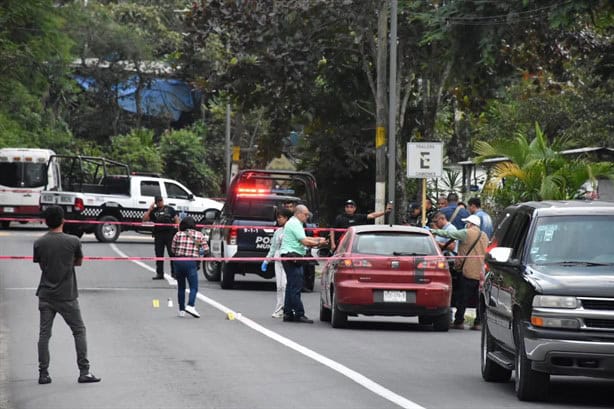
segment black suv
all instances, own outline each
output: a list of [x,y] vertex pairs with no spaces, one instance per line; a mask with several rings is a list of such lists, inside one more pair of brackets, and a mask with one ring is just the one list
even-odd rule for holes
[[484,380],[491,382],[504,382],[509,380],[514,369],[516,395],[521,400],[540,400],[546,397],[550,375],[567,375],[610,378],[614,377],[614,202],[545,201],[523,203],[507,208],[496,230],[490,250],[486,257],[487,271],[485,281],[480,297],[480,308],[484,313],[481,347],[481,370]]
[[[274,263],[269,263],[267,270],[263,273],[259,267],[269,250],[275,227],[275,211],[288,201],[307,205],[312,214],[306,225],[307,229],[306,234],[316,236],[320,233],[316,228],[318,224],[319,209],[318,192],[315,178],[308,172],[273,170],[247,169],[239,172],[233,179],[229,187],[225,203],[221,211],[212,210],[205,214],[206,223],[214,225],[210,233],[209,243],[212,257],[224,260],[204,262],[204,275],[210,281],[220,281],[221,287],[225,289],[233,288],[236,274],[257,274],[265,278],[274,278]],[[316,262],[307,262],[304,268],[305,278],[304,289],[313,291],[315,276],[315,268]]]

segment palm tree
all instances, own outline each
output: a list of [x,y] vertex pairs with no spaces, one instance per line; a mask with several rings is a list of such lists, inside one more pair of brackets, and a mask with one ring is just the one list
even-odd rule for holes
[[535,128],[535,138],[530,142],[525,134],[519,134],[512,140],[500,140],[490,143],[482,141],[476,142],[475,151],[478,155],[475,162],[480,163],[489,158],[496,157],[505,157],[510,160],[498,163],[492,170],[492,177],[485,187],[485,193],[493,198],[500,205],[506,205],[510,203],[535,200],[566,200],[582,198],[586,192],[584,186],[587,181],[595,182],[598,177],[608,177],[614,179],[614,164],[607,162],[590,163],[586,158],[569,159],[559,153],[565,141],[554,140],[550,145],[537,122]]

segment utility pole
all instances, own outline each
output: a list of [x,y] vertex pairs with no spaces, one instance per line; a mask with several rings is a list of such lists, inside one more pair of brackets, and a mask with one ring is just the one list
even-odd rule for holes
[[225,159],[226,169],[225,178],[226,182],[225,186],[227,192],[231,181],[230,179],[231,171],[231,150],[230,146],[231,142],[231,112],[230,103],[227,103],[226,112],[226,122],[225,145]]
[[[375,138],[376,160],[375,211],[384,211],[385,207],[386,173],[386,134],[385,130],[386,122],[386,68],[388,33],[388,0],[381,0],[378,18],[377,50],[376,71],[377,76],[376,85],[376,133]],[[383,217],[376,218],[376,224],[383,224]]]
[[[388,131],[389,138],[388,149],[388,201],[394,203],[395,201],[396,185],[395,181],[396,171],[396,120],[397,106],[396,95],[397,59],[397,10],[398,0],[391,0],[390,33],[390,64],[389,93],[389,108]],[[389,216],[389,223],[392,224],[395,220],[395,210]]]

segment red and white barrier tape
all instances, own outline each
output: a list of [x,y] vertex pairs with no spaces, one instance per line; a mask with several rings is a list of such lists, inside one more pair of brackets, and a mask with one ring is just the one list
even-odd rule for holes
[[[63,221],[67,224],[88,224],[123,225],[144,227],[163,226],[167,226],[169,225],[164,223],[142,222],[107,221],[89,220],[80,220],[66,219]],[[263,230],[278,229],[280,226],[246,225],[211,225],[197,224],[196,227],[201,228],[232,229],[254,229]],[[30,218],[0,217],[0,221],[31,222],[45,223],[43,218]],[[306,227],[305,230],[312,231],[334,231],[343,232],[348,229],[342,228],[314,227]]]
[[[331,257],[274,257],[270,258],[260,257],[242,257],[238,258],[234,257],[143,257],[131,256],[127,257],[111,256],[84,256],[83,261],[183,261],[192,260],[196,261],[239,262],[285,261],[326,261]],[[473,258],[483,259],[483,256],[382,256],[378,256],[370,255],[360,256],[357,255],[348,257],[335,257],[339,260],[386,260],[390,259],[399,260],[411,260],[418,259],[422,261],[435,260],[440,260],[444,259],[449,260]],[[0,260],[32,260],[34,256],[0,256]]]

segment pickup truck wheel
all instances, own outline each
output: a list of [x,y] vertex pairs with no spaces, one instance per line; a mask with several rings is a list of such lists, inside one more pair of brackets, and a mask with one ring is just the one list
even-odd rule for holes
[[447,312],[438,316],[434,317],[433,324],[433,330],[435,331],[442,332],[446,332],[449,330],[450,316]]
[[481,373],[484,380],[488,382],[508,382],[511,376],[511,370],[502,367],[488,358],[488,353],[495,351],[496,347],[494,339],[489,332],[485,315],[483,319],[481,338]]
[[517,322],[515,327],[516,341],[515,376],[515,390],[518,399],[522,401],[539,401],[545,398],[549,382],[550,375],[547,373],[536,371],[531,368],[531,361],[527,358],[524,344],[521,325]]
[[331,310],[328,308],[324,307],[322,299],[320,297],[320,321],[325,322],[330,322],[331,320]]
[[234,286],[234,272],[228,263],[222,263],[221,270],[220,284],[222,289],[232,289]]
[[[118,238],[120,234],[121,228],[119,224],[106,224],[102,223],[96,225],[94,233],[98,241],[103,242],[115,242]],[[119,220],[113,216],[108,215],[100,218],[99,221],[102,222],[116,222]]]
[[333,292],[332,306],[331,319],[331,324],[333,328],[342,328],[346,327],[347,323],[347,313],[343,312],[338,308],[336,292]]
[[220,281],[221,271],[221,263],[217,261],[203,261],[203,274],[205,278],[209,281],[215,282]]

